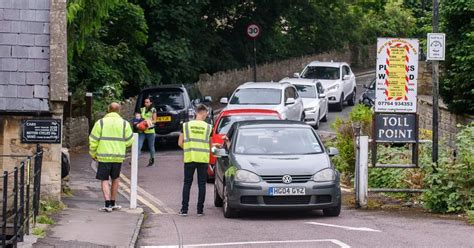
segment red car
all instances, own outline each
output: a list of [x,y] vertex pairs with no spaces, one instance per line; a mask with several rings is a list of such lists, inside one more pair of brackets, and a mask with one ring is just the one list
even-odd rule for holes
[[[264,109],[233,109],[229,110],[225,110],[221,112],[214,123],[212,134],[212,143],[216,143],[223,144],[223,137],[227,132],[233,123],[237,121],[253,120],[276,119],[281,119],[280,115],[277,111]],[[208,177],[207,181],[210,183],[214,182],[214,169],[216,162],[216,157],[211,154],[210,159],[208,170]]]

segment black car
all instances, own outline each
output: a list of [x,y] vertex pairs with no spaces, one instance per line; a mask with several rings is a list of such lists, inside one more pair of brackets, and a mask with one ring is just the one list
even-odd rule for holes
[[142,90],[138,96],[135,111],[139,113],[140,112],[140,108],[144,106],[144,99],[149,97],[157,111],[157,121],[155,127],[155,132],[157,137],[168,138],[177,138],[181,131],[181,124],[195,118],[195,102],[209,100],[211,99],[208,96],[201,100],[191,100],[187,90],[185,86],[181,84],[182,85],[165,85],[152,87]]
[[366,89],[361,96],[359,100],[359,103],[363,104],[369,107],[373,107],[375,103],[375,93],[376,79],[374,79],[368,84],[370,85],[364,85],[364,89],[365,87]]

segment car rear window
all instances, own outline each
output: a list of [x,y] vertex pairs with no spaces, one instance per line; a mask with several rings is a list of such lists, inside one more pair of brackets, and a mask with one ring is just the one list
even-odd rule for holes
[[310,66],[306,68],[301,77],[304,78],[313,79],[332,80],[336,80],[340,78],[339,67],[335,67],[317,66]]
[[160,106],[166,106],[167,108],[176,109],[182,109],[185,107],[184,100],[183,92],[179,90],[158,90],[156,91],[149,92],[146,96],[150,97],[150,98],[152,102],[155,107]]
[[229,104],[252,105],[277,105],[281,103],[281,89],[261,88],[245,88],[243,89],[238,89],[232,97]]
[[238,121],[255,120],[276,120],[280,118],[276,115],[234,115],[230,116],[225,116],[221,118],[217,128],[216,131],[217,134],[227,134],[228,131],[233,123]]
[[247,128],[239,129],[237,138],[234,149],[235,153],[241,154],[254,155],[297,155],[323,153],[322,147],[311,128],[297,128],[279,127],[277,128]]

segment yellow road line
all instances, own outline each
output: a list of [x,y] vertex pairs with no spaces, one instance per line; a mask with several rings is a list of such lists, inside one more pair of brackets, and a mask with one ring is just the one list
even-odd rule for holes
[[[163,214],[163,212],[161,211],[151,203],[139,195],[137,193],[137,200],[141,202],[148,207],[156,214]],[[123,189],[124,190],[129,194],[130,194],[130,190],[127,186],[121,185],[120,185]]]

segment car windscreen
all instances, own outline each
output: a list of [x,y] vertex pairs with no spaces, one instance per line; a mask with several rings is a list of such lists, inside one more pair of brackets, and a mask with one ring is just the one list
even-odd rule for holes
[[323,153],[322,147],[311,128],[303,128],[279,127],[277,128],[247,128],[239,129],[234,149],[235,153],[239,154],[254,155],[297,155]]
[[281,103],[281,96],[282,94],[280,89],[262,88],[246,88],[237,90],[230,100],[230,104],[253,105],[276,105]]
[[276,115],[233,115],[229,116],[225,116],[221,118],[219,123],[218,124],[216,131],[217,134],[226,134],[233,123],[238,121],[257,120],[267,120],[271,119],[276,120],[280,118]]
[[304,78],[312,79],[331,80],[336,80],[340,78],[339,68],[337,67],[316,66],[310,66],[306,68],[301,77]]
[[162,106],[171,107],[171,109],[182,109],[185,107],[184,100],[183,92],[179,90],[160,90],[156,91],[153,91],[146,95],[151,98],[151,100],[154,106]]
[[311,85],[295,85],[296,88],[300,96],[304,98],[317,98],[316,93],[316,91],[315,86]]

